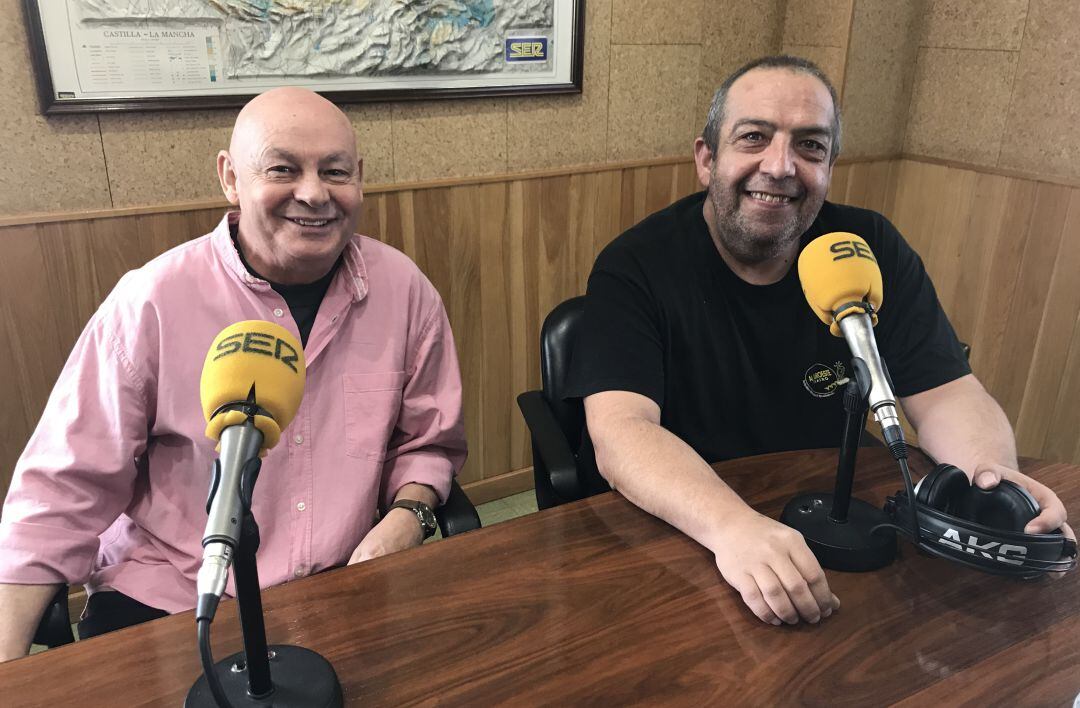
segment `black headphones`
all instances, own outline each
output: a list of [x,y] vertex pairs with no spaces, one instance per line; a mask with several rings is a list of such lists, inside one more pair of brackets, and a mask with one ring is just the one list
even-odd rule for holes
[[1064,536],[1060,529],[1048,534],[1027,534],[1023,532],[1025,525],[1040,513],[1040,507],[1028,491],[1010,481],[1002,480],[995,488],[984,490],[971,484],[963,471],[952,465],[940,464],[914,488],[919,529],[917,534],[912,533],[907,493],[902,491],[886,499],[885,512],[901,531],[912,538],[921,549],[933,555],[952,560],[989,573],[1032,578],[1047,572],[1061,572],[1074,569],[1077,564],[1077,543]]

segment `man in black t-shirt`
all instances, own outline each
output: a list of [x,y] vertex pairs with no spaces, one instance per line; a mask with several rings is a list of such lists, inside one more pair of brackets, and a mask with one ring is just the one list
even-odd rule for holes
[[708,467],[711,462],[767,452],[836,446],[842,423],[840,384],[851,356],[844,339],[833,337],[805,302],[794,265],[802,248],[819,235],[840,230],[857,234],[867,240],[882,270],[884,297],[876,337],[906,415],[919,434],[919,444],[933,456],[963,468],[985,489],[1007,478],[1028,489],[1044,510],[1025,530],[1034,533],[1065,527],[1065,508],[1051,490],[1018,471],[1013,433],[1003,412],[974,377],[919,258],[881,214],[824,202],[839,146],[840,126],[834,89],[816,65],[789,57],[771,57],[747,65],[726,80],[716,94],[703,135],[694,145],[699,181],[708,188],[649,217],[613,241],[599,256],[589,279],[583,326],[571,362],[570,391],[582,397],[600,474],[633,503],[675,526],[714,552],[720,573],[759,618],[772,624],[820,621],[840,605],[799,532],[753,511]]

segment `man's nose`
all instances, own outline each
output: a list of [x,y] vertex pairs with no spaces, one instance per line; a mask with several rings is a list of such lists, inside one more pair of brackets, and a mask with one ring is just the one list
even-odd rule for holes
[[778,137],[772,140],[762,155],[760,166],[760,171],[776,179],[784,179],[795,175],[795,166],[794,155],[792,154],[793,146],[790,140]]
[[329,193],[324,182],[318,174],[309,172],[301,176],[294,186],[294,198],[299,202],[315,208],[320,208],[329,201]]

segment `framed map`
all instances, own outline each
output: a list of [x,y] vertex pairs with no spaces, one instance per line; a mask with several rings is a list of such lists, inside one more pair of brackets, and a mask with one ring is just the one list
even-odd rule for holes
[[583,56],[584,0],[23,0],[43,114],[238,106],[263,90],[282,85],[304,85],[338,102],[352,102],[581,92]]

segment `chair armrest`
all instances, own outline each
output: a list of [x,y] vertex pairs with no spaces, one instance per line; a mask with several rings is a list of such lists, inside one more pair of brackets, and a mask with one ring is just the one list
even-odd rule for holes
[[540,390],[524,392],[517,397],[517,402],[530,432],[534,451],[546,467],[552,486],[557,494],[565,500],[570,501],[582,498],[582,494],[576,459],[563,431]]
[[481,522],[474,506],[455,478],[451,484],[450,492],[445,503],[434,510],[435,515],[443,537],[449,537],[454,535],[481,528]]
[[58,589],[46,609],[36,629],[32,642],[52,648],[74,642],[68,607],[68,596],[69,588],[68,584],[63,584]]

